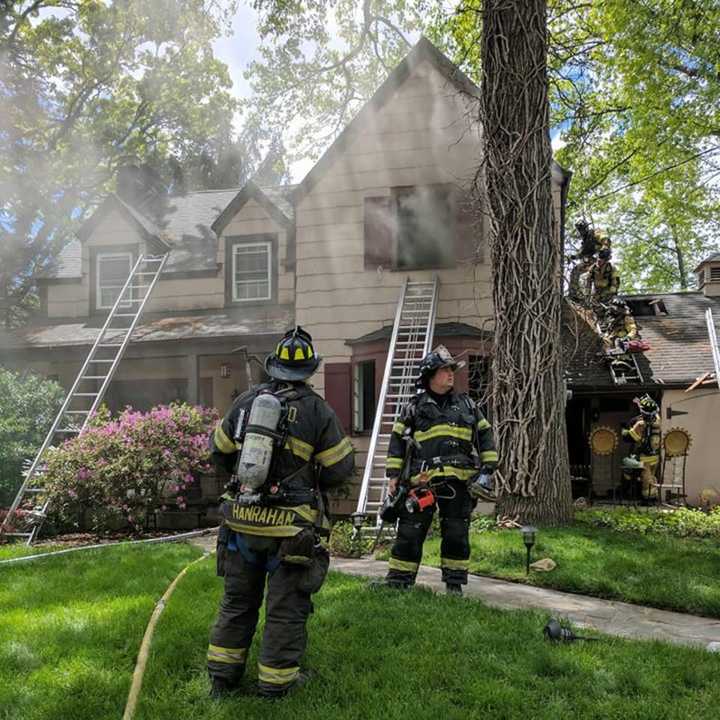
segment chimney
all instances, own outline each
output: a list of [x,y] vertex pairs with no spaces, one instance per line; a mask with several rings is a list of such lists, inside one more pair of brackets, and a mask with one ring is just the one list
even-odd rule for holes
[[153,216],[160,203],[159,201],[166,195],[167,190],[159,174],[146,165],[126,165],[118,169],[116,181],[116,191],[119,197],[133,207],[147,215]]
[[706,297],[720,297],[720,252],[717,252],[702,261],[695,270],[697,277],[698,287]]

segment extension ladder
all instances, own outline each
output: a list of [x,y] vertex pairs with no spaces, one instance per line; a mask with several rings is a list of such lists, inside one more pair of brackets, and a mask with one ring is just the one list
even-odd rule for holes
[[22,539],[29,545],[34,541],[47,514],[49,501],[45,496],[43,479],[46,469],[45,458],[47,451],[82,433],[99,406],[128,344],[132,333],[153,290],[167,259],[167,254],[160,256],[140,256],[132,269],[99,334],[59,411],[43,443],[26,473],[22,484],[0,528],[0,536]]
[[431,349],[438,298],[438,280],[436,275],[432,281],[416,282],[406,279],[397,307],[368,453],[356,512],[363,515],[375,515],[379,524],[379,510],[387,494],[387,479],[385,475],[385,464],[392,428],[399,417],[403,408],[416,393],[415,382],[420,361]]
[[718,342],[712,310],[709,307],[706,311],[706,321],[711,348],[714,366],[714,375],[719,388],[720,386],[720,348]]

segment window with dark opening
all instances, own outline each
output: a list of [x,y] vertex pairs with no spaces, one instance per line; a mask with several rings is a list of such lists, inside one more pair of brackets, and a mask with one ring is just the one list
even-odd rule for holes
[[717,267],[711,267],[710,270],[710,280],[713,281],[720,281],[720,266],[715,266]]
[[626,302],[630,309],[633,316],[637,317],[661,315],[667,315],[668,311],[663,300],[659,299],[627,299]]
[[431,268],[452,265],[454,258],[454,220],[452,206],[451,187],[442,185],[396,188],[394,192],[397,212],[396,268]]
[[353,368],[353,432],[368,432],[372,430],[376,408],[375,393],[375,360],[357,362]]

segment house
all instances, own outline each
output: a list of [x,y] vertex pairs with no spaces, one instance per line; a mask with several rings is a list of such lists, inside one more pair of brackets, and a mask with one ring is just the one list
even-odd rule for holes
[[[262,376],[261,362],[285,329],[297,322],[311,332],[324,362],[312,382],[334,407],[363,459],[367,448],[393,320],[403,281],[438,278],[440,288],[434,339],[469,361],[457,385],[479,395],[486,377],[493,323],[486,220],[470,211],[470,189],[481,161],[478,88],[426,39],[419,41],[297,187],[269,188],[251,182],[242,188],[168,196],[151,173],[129,167],[119,175],[117,192],[107,198],[63,252],[58,272],[41,280],[42,317],[16,334],[14,341],[3,348],[1,362],[35,369],[70,385],[137,253],[169,253],[168,263],[111,386],[108,402],[116,409],[128,403],[140,408],[178,398],[213,406],[224,413],[234,395]],[[556,232],[560,236],[569,174],[554,163],[551,172]],[[337,508],[344,513],[355,509],[352,499]]]
[[[648,393],[660,404],[663,435],[671,428],[680,427],[691,433],[692,441],[686,463],[686,490],[689,502],[697,504],[704,489],[720,494],[720,470],[715,453],[720,415],[720,394],[716,380],[697,381],[715,371],[705,314],[709,308],[715,320],[716,333],[720,334],[720,253],[714,253],[695,268],[698,291],[625,296],[643,339],[649,342],[651,348],[639,357],[639,366],[643,379],[641,383],[615,384],[606,365],[597,355],[603,350],[599,337],[582,316],[567,307],[564,320],[564,344],[568,387],[574,392],[567,409],[571,469],[574,475],[592,477],[593,493],[603,497],[619,485],[621,472],[621,458],[630,452],[630,446],[621,442],[612,456],[592,458],[587,440],[594,426],[608,426],[620,434],[621,425],[638,413],[631,400],[639,394]],[[682,460],[677,460],[677,468],[671,460],[665,470],[664,482],[680,479]]]

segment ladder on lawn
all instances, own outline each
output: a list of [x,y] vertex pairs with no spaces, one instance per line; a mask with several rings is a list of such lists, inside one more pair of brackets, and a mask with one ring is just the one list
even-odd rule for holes
[[59,411],[42,445],[26,473],[22,484],[0,528],[0,536],[24,540],[28,546],[34,541],[47,514],[49,500],[45,497],[43,478],[46,469],[45,458],[47,451],[83,432],[92,416],[97,410],[129,342],[133,331],[153,290],[167,259],[166,254],[161,256],[140,256],[131,271],[85,361]]
[[711,348],[715,371],[714,370],[715,379],[720,389],[720,349],[718,342],[712,310],[709,307],[706,311],[706,321]]
[[400,415],[403,408],[416,393],[415,382],[420,361],[431,349],[438,298],[438,280],[436,275],[432,281],[416,282],[406,279],[398,304],[379,398],[356,512],[363,515],[375,515],[379,524],[379,510],[387,494],[387,480],[385,476],[385,464],[392,427]]

